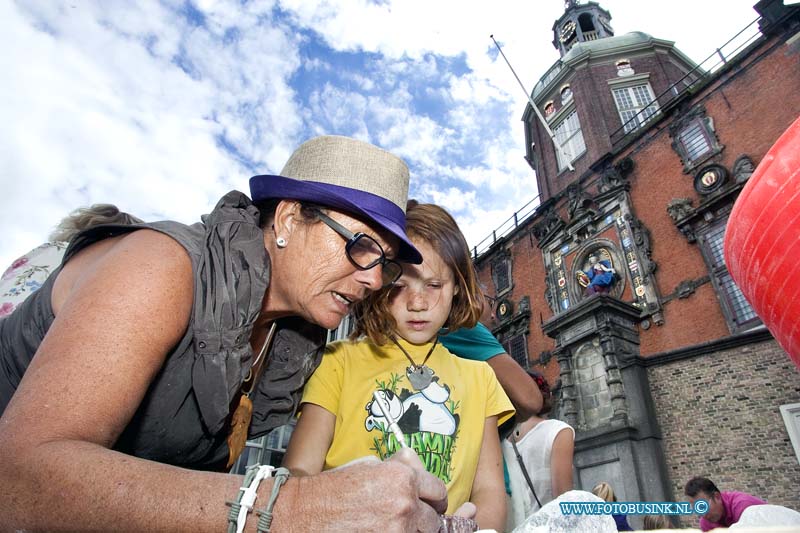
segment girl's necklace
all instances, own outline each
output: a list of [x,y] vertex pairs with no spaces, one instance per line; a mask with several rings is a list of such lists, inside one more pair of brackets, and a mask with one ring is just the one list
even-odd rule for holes
[[416,390],[423,390],[431,384],[434,373],[432,369],[425,365],[438,343],[438,335],[421,364],[417,365],[406,350],[398,342],[394,336],[389,337],[394,343],[403,353],[407,358],[411,364],[406,370],[406,375],[412,387]]

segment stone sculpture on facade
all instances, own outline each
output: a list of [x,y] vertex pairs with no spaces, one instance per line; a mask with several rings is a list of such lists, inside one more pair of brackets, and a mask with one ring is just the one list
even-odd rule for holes
[[581,269],[576,272],[576,277],[580,286],[584,288],[584,294],[587,295],[609,293],[618,279],[618,276],[612,262],[610,253],[604,249],[600,249],[588,257],[586,262]]
[[736,159],[733,166],[733,172],[734,182],[738,184],[746,182],[753,173],[755,169],[755,165],[752,159],[747,155],[743,154]]

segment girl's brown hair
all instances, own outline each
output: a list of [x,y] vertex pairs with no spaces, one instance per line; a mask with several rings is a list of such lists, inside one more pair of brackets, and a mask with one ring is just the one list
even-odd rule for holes
[[[452,216],[442,207],[432,204],[421,204],[411,199],[407,204],[406,219],[406,232],[410,238],[425,241],[439,254],[444,262],[452,270],[456,287],[449,316],[445,326],[451,330],[475,327],[483,309],[483,299],[466,240]],[[385,345],[396,328],[396,322],[388,309],[392,286],[372,293],[354,306],[353,311],[356,323],[351,339],[366,335],[377,345]]]

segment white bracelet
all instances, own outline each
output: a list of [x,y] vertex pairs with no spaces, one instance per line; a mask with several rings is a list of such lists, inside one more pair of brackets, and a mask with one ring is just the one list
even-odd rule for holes
[[262,480],[270,476],[275,467],[268,465],[259,466],[255,476],[248,487],[241,487],[240,490],[244,490],[239,503],[240,507],[237,519],[237,524],[236,533],[242,533],[243,531],[248,514],[253,507],[257,496],[257,490]]

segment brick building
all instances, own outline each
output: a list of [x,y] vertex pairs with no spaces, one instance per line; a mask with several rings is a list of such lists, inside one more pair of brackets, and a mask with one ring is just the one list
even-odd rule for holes
[[657,501],[683,499],[682,485],[693,475],[707,475],[724,489],[751,492],[773,503],[800,509],[800,434],[796,435],[800,409],[800,373],[761,323],[728,274],[722,255],[722,240],[732,204],[763,155],[800,112],[800,6],[784,6],[780,0],[763,0],[754,6],[758,18],[702,64],[695,64],[670,42],[639,32],[615,36],[610,14],[595,2],[570,2],[553,27],[554,45],[561,56],[539,81],[523,114],[526,158],[535,172],[541,201],[534,209],[523,209],[474,252],[480,277],[495,300],[488,324],[518,362],[541,370],[557,388],[559,399],[556,415],[576,427],[576,483],[586,490],[602,479],[613,484],[620,500]]

